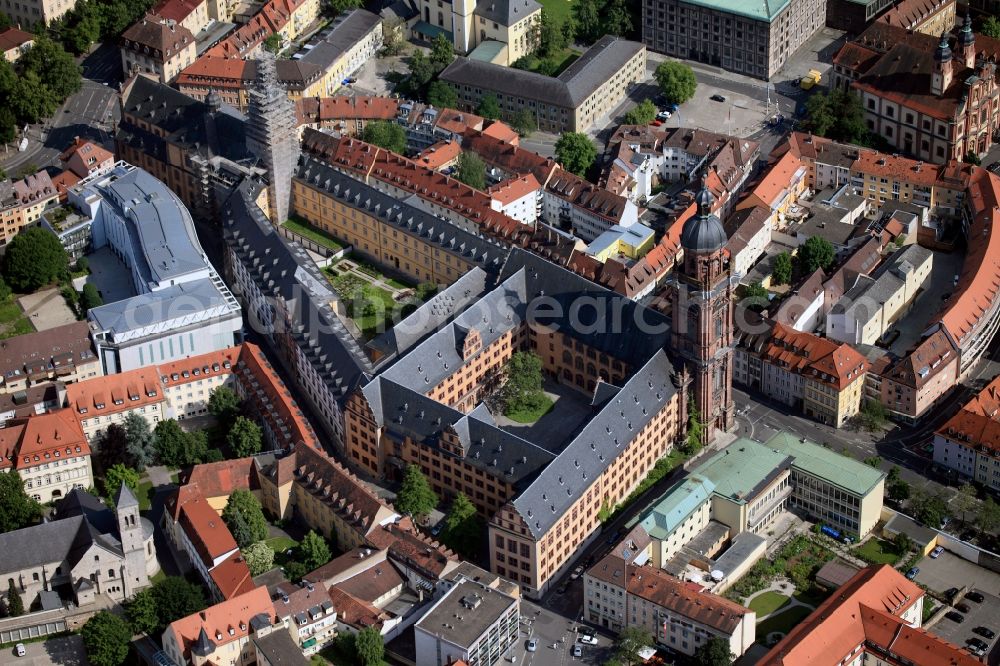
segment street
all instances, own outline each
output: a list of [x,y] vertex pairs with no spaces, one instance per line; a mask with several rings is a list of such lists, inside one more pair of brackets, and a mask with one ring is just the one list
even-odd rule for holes
[[119,112],[116,93],[120,74],[119,52],[113,44],[105,44],[81,61],[83,71],[82,88],[72,95],[58,108],[53,116],[38,124],[29,126],[26,133],[29,143],[26,151],[18,152],[15,144],[6,146],[6,152],[0,159],[0,166],[14,178],[29,166],[33,170],[58,165],[58,155],[70,145],[76,137],[92,138],[113,151],[113,131]]

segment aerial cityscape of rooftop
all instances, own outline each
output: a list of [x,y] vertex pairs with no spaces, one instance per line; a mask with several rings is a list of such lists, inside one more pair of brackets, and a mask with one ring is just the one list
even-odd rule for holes
[[981,0],[349,0],[2,0],[0,13],[0,664],[198,666],[500,666],[958,666],[1000,662],[1000,4]]

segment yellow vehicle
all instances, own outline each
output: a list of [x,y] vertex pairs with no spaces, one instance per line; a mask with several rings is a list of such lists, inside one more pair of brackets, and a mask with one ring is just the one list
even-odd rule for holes
[[800,87],[805,90],[809,90],[821,81],[822,77],[821,73],[817,70],[813,69],[808,72],[808,74],[800,80]]

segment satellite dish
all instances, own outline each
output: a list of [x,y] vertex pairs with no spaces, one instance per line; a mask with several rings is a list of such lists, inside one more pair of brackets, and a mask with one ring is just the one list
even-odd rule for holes
[[713,581],[718,582],[722,580],[725,576],[724,572],[721,570],[716,569],[716,570],[711,571],[711,577]]

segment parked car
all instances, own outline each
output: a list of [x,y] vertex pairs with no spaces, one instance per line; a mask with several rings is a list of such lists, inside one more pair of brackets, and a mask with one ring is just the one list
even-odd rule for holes
[[988,648],[988,644],[980,638],[973,637],[968,639],[967,639],[966,643],[975,647],[980,650],[985,650]]
[[972,630],[974,634],[975,633],[988,639],[992,639],[995,638],[996,634],[993,630],[983,626],[978,626],[980,627],[976,627]]
[[585,568],[581,565],[578,565],[572,572],[570,578],[571,580],[575,580],[581,576]]
[[579,638],[579,642],[589,645],[598,645],[598,640],[595,635],[590,635],[582,634]]
[[961,623],[965,621],[965,616],[960,613],[956,611],[950,611],[944,615],[946,618],[956,623]]
[[726,97],[720,94],[714,94],[709,98],[713,101],[720,102],[724,102],[726,101]]
[[572,655],[577,658],[582,657],[583,651],[581,645],[577,643],[573,645],[572,651]]
[[969,605],[965,603],[955,603],[955,609],[963,613],[968,613],[972,611]]
[[917,575],[918,575],[920,571],[918,567],[912,567],[906,572],[905,577],[909,580],[914,580]]
[[26,649],[23,643],[17,643],[15,647],[16,656],[21,657],[26,656]]
[[656,119],[661,120],[665,120],[669,119],[673,114],[669,111],[665,110],[658,113],[657,112]]
[[568,585],[564,583],[565,584],[563,584],[557,588],[557,593],[560,594],[565,594],[568,589]]
[[944,551],[943,547],[937,546],[930,552],[929,556],[933,559],[937,559]]
[[530,638],[526,644],[526,650],[529,652],[535,652],[537,649],[537,640],[534,638]]
[[964,595],[965,598],[976,603],[981,603],[985,600],[983,594],[977,591],[973,590],[968,592]]

